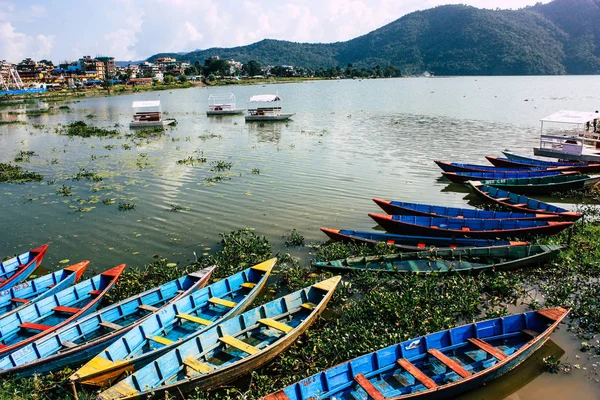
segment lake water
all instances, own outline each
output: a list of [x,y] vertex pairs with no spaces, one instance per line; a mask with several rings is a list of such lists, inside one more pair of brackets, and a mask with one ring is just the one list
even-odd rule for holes
[[[44,183],[2,184],[0,190],[3,234],[0,241],[4,254],[14,254],[41,243],[52,243],[45,266],[57,265],[60,260],[92,259],[91,269],[98,271],[123,262],[133,266],[150,262],[156,253],[184,263],[218,246],[220,233],[250,226],[270,240],[276,251],[284,251],[284,237],[295,227],[309,242],[326,240],[319,227],[371,230],[375,225],[366,213],[380,211],[370,199],[374,197],[456,206],[466,205],[468,194],[440,179],[440,171],[431,160],[436,159],[486,164],[484,155],[499,155],[504,148],[528,154],[539,139],[539,119],[561,109],[590,110],[600,109],[600,77],[485,77],[414,79],[321,81],[296,84],[234,87],[239,106],[245,107],[245,99],[254,94],[280,92],[286,111],[297,113],[290,122],[275,124],[246,124],[243,117],[208,118],[205,114],[208,96],[229,88],[202,88],[87,99],[69,105],[70,111],[26,119],[31,125],[0,126],[0,161],[10,161],[22,149],[38,153],[22,166],[45,175]],[[168,134],[136,145],[131,139],[72,139],[55,134],[55,125],[81,119],[103,127],[119,126],[125,133],[132,114],[131,101],[161,99],[163,110],[179,122]],[[539,375],[534,363],[533,374],[511,378],[468,397],[473,398],[526,398],[563,399],[577,389],[578,398],[597,398],[600,386],[589,378],[591,368],[573,371],[572,375]],[[574,358],[580,343],[563,330],[552,337],[570,362],[585,365],[585,361]],[[221,174],[226,180],[213,184],[205,180],[215,176],[210,164],[219,160],[232,164],[231,170]],[[81,167],[100,173],[105,179],[100,182],[70,180]],[[177,165],[176,161],[202,153],[208,162],[202,166]],[[66,198],[55,193],[62,184],[72,187],[73,195]],[[134,211],[118,211],[117,203],[135,203]],[[296,254],[308,259],[310,250],[295,250]],[[115,199],[116,204],[104,205],[102,199]],[[0,110],[3,119],[15,117]],[[179,212],[170,211],[174,205],[184,208]],[[30,123],[43,124],[43,129],[34,128]]]

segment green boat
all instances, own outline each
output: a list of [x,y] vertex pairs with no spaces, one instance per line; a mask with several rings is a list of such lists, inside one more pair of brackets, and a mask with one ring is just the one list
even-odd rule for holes
[[574,190],[580,190],[593,185],[597,183],[600,179],[599,177],[592,177],[585,175],[557,175],[553,176],[526,178],[487,180],[483,181],[486,185],[495,187],[519,194],[536,194],[541,195]]
[[335,270],[344,270],[348,271],[365,270],[379,272],[402,273],[476,273],[485,271],[512,270],[539,263],[558,253],[565,245],[531,245],[529,246],[512,246],[429,251],[410,253],[391,254],[379,256],[355,257],[339,260],[319,262],[315,261],[312,262],[313,267]]

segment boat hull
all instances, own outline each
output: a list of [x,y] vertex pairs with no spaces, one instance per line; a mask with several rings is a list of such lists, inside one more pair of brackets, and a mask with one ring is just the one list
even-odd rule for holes
[[210,110],[206,111],[206,115],[209,116],[221,116],[234,115],[238,115],[242,114],[247,110],[245,109],[234,109],[232,110]]
[[[487,230],[462,230],[436,225],[429,226],[420,224],[417,222],[410,222],[393,219],[393,216],[373,214],[368,215],[386,230],[394,233],[423,236],[460,237],[466,237],[488,239],[512,237],[519,237],[537,235],[550,235],[555,234],[571,226],[573,222],[546,221],[543,225],[508,228],[493,229]],[[460,222],[467,226],[472,220],[464,219]],[[438,218],[445,224],[444,220],[460,220],[451,218]],[[415,219],[420,218],[430,218],[428,217],[414,217]],[[521,220],[505,220],[508,222]],[[524,222],[531,222],[528,220],[522,220]]]
[[288,113],[290,114],[270,115],[261,116],[257,115],[251,115],[253,116],[248,115],[244,118],[248,122],[257,122],[282,121],[289,120],[296,113]]
[[505,172],[528,171],[541,171],[562,170],[566,170],[563,168],[530,167],[522,167],[498,168],[493,166],[468,164],[451,163],[436,160],[435,163],[445,172]]
[[21,268],[16,270],[12,275],[8,276],[4,281],[0,283],[0,289],[7,289],[22,282],[28,278],[41,264],[48,248],[48,243],[30,251],[30,255],[31,259]]
[[564,171],[576,171],[582,173],[600,173],[600,164],[586,164],[578,165],[575,163],[547,162],[541,161],[534,161],[507,159],[489,156],[485,156],[487,160],[495,166],[501,168],[559,168]]
[[144,122],[134,121],[130,122],[129,127],[132,128],[146,128],[161,127],[165,127],[175,122],[175,120],[164,120],[160,121],[148,121]]
[[[530,184],[510,183],[514,180],[498,180],[484,181],[487,185],[499,188],[510,192],[527,195],[550,195],[554,193],[566,192],[573,190],[581,190],[592,186],[599,182],[600,178],[591,178],[584,176],[580,177],[576,176],[573,178],[579,178],[566,181],[553,183],[552,181],[554,177],[547,177],[552,179],[547,179],[551,183]],[[547,178],[542,178],[539,182],[543,182]],[[518,178],[516,181],[520,181]]]
[[515,170],[517,171],[495,172],[443,172],[443,176],[452,182],[462,184],[470,180],[482,181],[489,180],[502,179],[525,178],[551,176],[573,174],[579,173],[575,171],[570,172],[556,171],[527,171]]
[[475,181],[469,181],[469,186],[477,195],[486,200],[506,207],[515,210],[534,212],[548,214],[557,215],[562,219],[568,221],[578,221],[583,215],[578,213],[569,211],[552,205],[500,189],[487,186]]

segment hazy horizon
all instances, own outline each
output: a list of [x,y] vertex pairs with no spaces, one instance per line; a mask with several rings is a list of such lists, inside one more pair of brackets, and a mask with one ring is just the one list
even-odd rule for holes
[[411,12],[446,4],[465,4],[483,8],[520,8],[540,2],[535,0],[464,0],[460,1],[418,0],[397,1],[391,0],[328,0],[324,2],[315,0],[285,0],[274,6],[265,0],[233,0],[226,3],[198,3],[180,0],[108,0],[99,7],[93,2],[14,0],[0,2],[0,57],[16,64],[27,56],[36,60],[49,59],[55,63],[78,59],[84,55],[109,55],[120,61],[141,60],[162,52],[186,52],[214,47],[232,47],[250,44],[265,39],[274,39],[298,42],[325,43],[349,40],[379,28]]

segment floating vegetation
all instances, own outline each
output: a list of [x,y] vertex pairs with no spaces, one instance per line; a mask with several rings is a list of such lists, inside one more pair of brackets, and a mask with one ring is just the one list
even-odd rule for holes
[[59,106],[58,109],[61,110],[70,110],[70,107],[66,105],[61,105],[63,106]]
[[55,111],[54,107],[47,107],[49,108],[31,110],[27,110],[25,111],[25,115],[32,117],[40,116],[43,115],[48,114]]
[[93,114],[89,114],[85,116],[87,117],[85,118],[92,119],[93,119],[97,117]]
[[106,198],[102,200],[102,203],[105,205],[110,205],[115,204],[116,200],[113,198]]
[[44,178],[41,174],[33,172],[25,171],[20,167],[7,163],[0,163],[0,182],[4,182],[21,183],[33,181],[40,181]]
[[27,125],[27,122],[18,120],[1,120],[0,122],[0,126],[5,125]]
[[214,172],[217,172],[229,170],[232,168],[233,164],[229,162],[226,162],[223,160],[212,161],[211,166],[212,166],[210,170]]
[[202,151],[198,156],[190,156],[184,159],[179,160],[178,159],[176,163],[179,165],[190,165],[192,166],[198,164],[202,164],[206,163],[207,159],[204,156]]
[[154,127],[150,128],[136,129],[130,133],[126,134],[126,137],[131,138],[140,139],[144,139],[161,136],[165,134],[165,130],[164,127]]
[[205,182],[211,184],[213,184],[227,180],[231,180],[231,178],[223,175],[216,175],[214,176],[205,178]]
[[561,368],[561,364],[560,359],[558,359],[554,356],[553,355],[549,355],[549,356],[543,358],[542,361],[545,371],[549,372],[554,374],[560,372]]
[[115,149],[116,147],[116,145],[105,145],[104,147],[105,149],[110,151],[111,150]]
[[122,211],[135,210],[135,204],[131,203],[119,203],[118,207],[119,211]]
[[57,194],[61,195],[62,196],[72,196],[73,192],[72,193],[72,188],[63,184],[62,186],[57,189]]
[[210,139],[217,138],[222,139],[223,137],[222,135],[210,134],[207,134],[203,135],[199,135],[198,138],[204,141]]
[[260,174],[260,170],[257,168],[253,168],[251,171],[251,173],[255,175],[259,175]]
[[145,168],[151,164],[148,161],[148,154],[146,153],[140,153],[137,158],[135,163],[136,165],[140,170]]
[[87,124],[82,121],[77,121],[69,124],[64,127],[61,131],[62,134],[69,136],[75,136],[87,138],[92,137],[115,137],[120,134],[118,130],[114,129],[106,129]]
[[127,143],[123,143],[122,146],[121,146],[123,150],[130,150],[132,148],[131,145],[130,145]]
[[183,207],[182,207],[178,205],[171,205],[170,207],[170,211],[177,212],[181,211],[182,209],[183,211]]
[[29,162],[31,157],[33,156],[37,156],[37,154],[33,151],[19,151],[15,157],[14,160],[16,162]]
[[95,172],[84,169],[86,168],[81,168],[78,172],[72,179],[72,180],[76,180],[78,181],[82,179],[86,179],[94,182],[98,182],[103,180],[102,176],[101,176]]
[[290,246],[303,246],[305,241],[305,238],[295,229],[293,229],[290,235],[286,238],[285,245],[289,247]]

